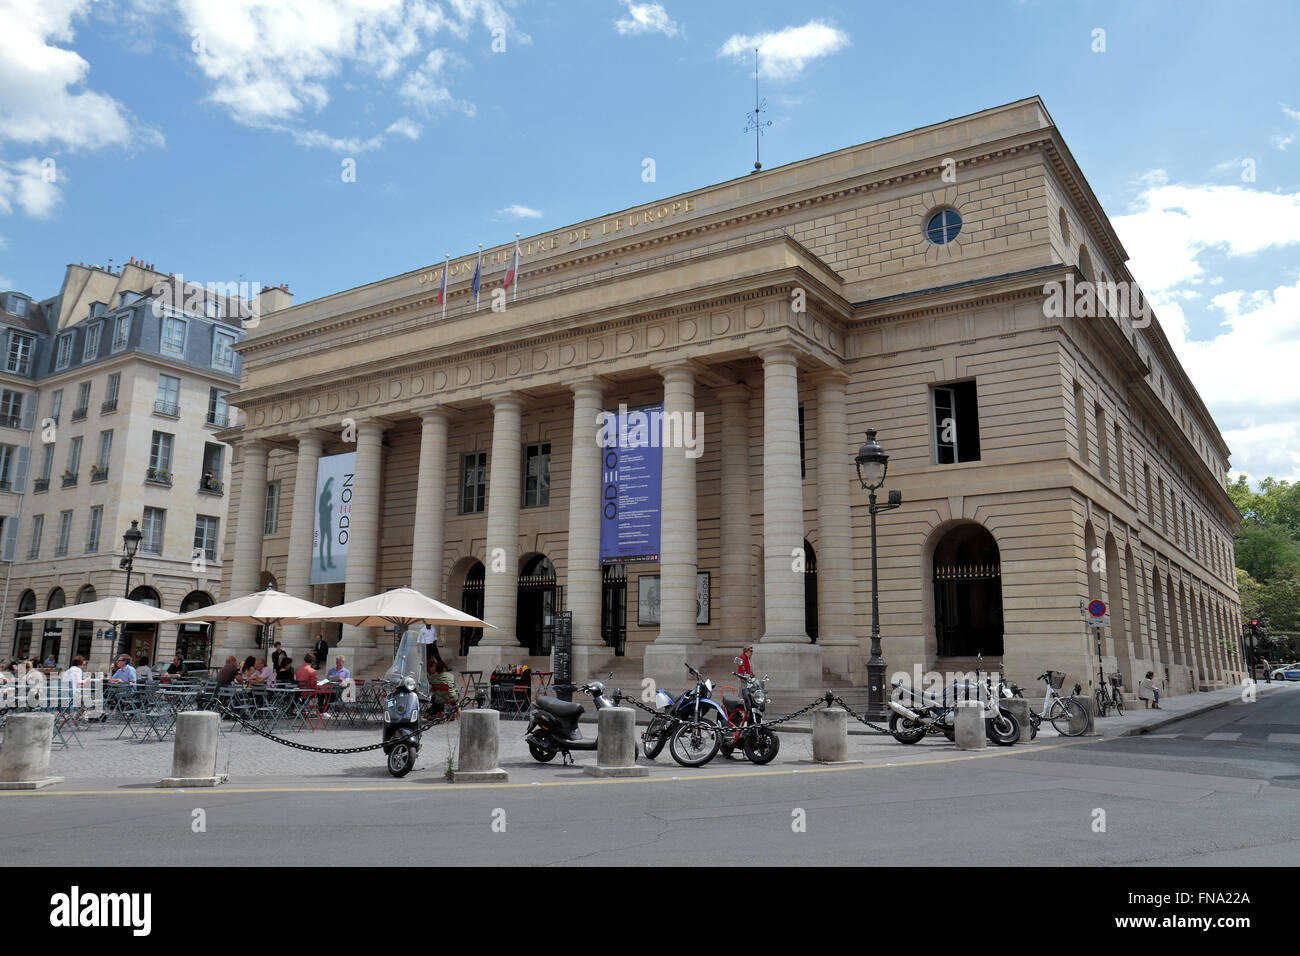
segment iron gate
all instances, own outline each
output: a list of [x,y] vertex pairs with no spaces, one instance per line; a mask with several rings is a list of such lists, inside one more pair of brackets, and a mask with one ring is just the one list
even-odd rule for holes
[[614,649],[616,656],[621,657],[625,654],[627,631],[626,619],[627,611],[627,569],[625,563],[602,565],[602,604],[601,633],[604,643]]

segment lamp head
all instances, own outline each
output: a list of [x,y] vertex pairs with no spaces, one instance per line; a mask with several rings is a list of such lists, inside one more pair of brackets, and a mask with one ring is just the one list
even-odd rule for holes
[[887,470],[888,456],[876,440],[876,429],[867,429],[866,434],[866,441],[861,447],[855,459],[856,469],[862,489],[874,490],[883,484]]
[[142,532],[138,529],[138,520],[132,520],[130,528],[124,533],[123,538],[124,553],[127,558],[133,558],[136,554],[143,536]]

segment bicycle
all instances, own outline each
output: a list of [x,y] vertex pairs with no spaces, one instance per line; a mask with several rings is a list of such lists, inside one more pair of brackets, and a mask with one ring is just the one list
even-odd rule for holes
[[1032,733],[1035,737],[1042,721],[1046,719],[1061,736],[1078,736],[1084,732],[1088,722],[1086,713],[1083,708],[1073,696],[1067,697],[1058,694],[1066,675],[1062,672],[1049,670],[1035,678],[1044,682],[1047,690],[1042,712],[1038,714],[1030,713]]
[[1112,685],[1110,691],[1104,683],[1097,689],[1096,702],[1097,716],[1102,717],[1106,716],[1113,709],[1118,716],[1123,716],[1124,710],[1122,696],[1119,689],[1119,683],[1120,679],[1118,675],[1112,675],[1108,681]]

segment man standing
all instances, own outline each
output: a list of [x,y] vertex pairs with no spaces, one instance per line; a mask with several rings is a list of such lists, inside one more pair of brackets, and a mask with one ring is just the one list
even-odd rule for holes
[[315,638],[313,646],[313,654],[315,661],[322,666],[328,661],[329,646],[323,635],[318,633]]
[[436,627],[426,623],[419,633],[417,639],[417,643],[428,645],[428,652],[431,656],[433,662],[442,663],[439,650],[439,641]]
[[274,643],[274,649],[271,656],[271,662],[274,669],[277,670],[280,668],[281,662],[286,655],[282,648],[281,642],[277,639]]

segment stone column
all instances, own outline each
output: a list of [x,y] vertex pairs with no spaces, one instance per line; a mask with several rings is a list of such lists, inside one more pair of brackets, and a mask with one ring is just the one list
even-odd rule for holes
[[496,627],[485,629],[480,643],[469,650],[466,669],[488,671],[503,663],[519,663],[526,655],[526,650],[518,645],[516,632],[519,544],[519,518],[522,490],[522,398],[515,392],[493,398],[494,421],[488,485],[484,600],[486,621]]
[[860,683],[865,679],[865,660],[854,626],[854,606],[852,529],[850,497],[854,480],[853,451],[847,428],[846,401],[847,374],[832,370],[817,376],[817,437],[816,448],[818,541],[817,546],[818,642],[822,649],[822,664],[835,673]]
[[449,412],[441,407],[421,410],[422,428],[419,458],[410,579],[412,588],[438,600],[443,600],[443,570],[445,514],[447,483],[447,448]]
[[662,455],[660,564],[660,632],[654,643],[645,649],[644,675],[663,687],[681,685],[686,675],[683,664],[689,658],[698,668],[702,656],[696,628],[697,516],[696,461],[672,434],[678,427],[694,427],[696,366],[687,360],[659,368],[664,380],[664,445]]
[[764,361],[763,530],[765,632],[757,649],[754,670],[771,675],[773,688],[816,687],[822,683],[820,649],[811,642],[804,628],[804,576],[793,568],[794,555],[803,547],[803,501],[798,426],[797,353],[791,346],[778,346],[761,352]]
[[[261,440],[240,441],[242,463],[240,501],[237,509],[232,510],[236,517],[234,552],[228,599],[244,596],[257,590],[261,571],[267,477],[268,447]],[[254,650],[256,629],[253,625],[230,622],[226,624],[226,652],[241,657]]]
[[[285,587],[286,593],[305,600],[312,600],[310,574],[316,555],[314,544],[314,533],[316,513],[316,492],[318,465],[325,441],[329,436],[322,431],[308,430],[296,435],[298,450],[291,508],[289,546]],[[285,651],[298,661],[308,649],[308,624],[287,624],[282,627],[281,640]],[[263,648],[264,655],[271,650]]]
[[573,620],[572,673],[577,680],[591,674],[610,656],[603,651],[601,632],[602,587],[600,556],[602,465],[603,450],[599,441],[598,417],[603,410],[605,382],[597,377],[570,385],[574,396],[570,474],[566,604]]
[[[348,542],[344,601],[348,602],[375,595],[377,588],[377,564],[380,524],[382,512],[383,442],[384,431],[390,423],[383,418],[364,418],[356,422],[356,458],[354,476],[354,490],[348,527]],[[392,648],[379,646],[381,630],[343,625],[341,641],[351,649],[353,667],[361,667],[376,655],[383,658]],[[336,496],[342,492],[335,489]]]
[[719,389],[717,393],[721,401],[720,491],[720,589],[719,612],[724,625],[722,640],[727,643],[718,650],[729,654],[738,653],[743,646],[755,640],[752,597],[752,521],[750,483],[749,403],[751,396],[749,387],[739,384]]

